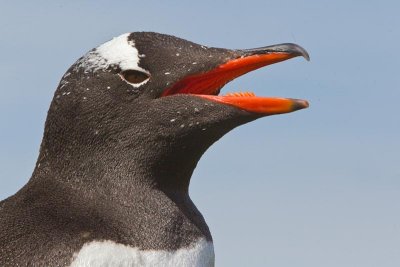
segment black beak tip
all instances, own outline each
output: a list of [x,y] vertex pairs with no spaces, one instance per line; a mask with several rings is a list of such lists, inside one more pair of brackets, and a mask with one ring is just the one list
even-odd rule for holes
[[302,47],[298,45],[296,45],[296,49],[299,51],[299,55],[303,56],[307,61],[310,61],[310,57],[308,52]]
[[302,47],[296,44],[292,43],[287,43],[279,45],[278,44],[277,49],[282,51],[280,52],[285,52],[290,53],[296,56],[300,56],[304,57],[307,61],[310,61],[310,57],[307,51]]
[[307,108],[309,107],[309,102],[305,100],[297,99],[292,99],[293,103],[292,105],[293,111],[295,111]]

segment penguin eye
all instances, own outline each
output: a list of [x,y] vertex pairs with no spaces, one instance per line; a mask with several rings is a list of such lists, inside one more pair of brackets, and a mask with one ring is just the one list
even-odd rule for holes
[[128,82],[128,83],[137,84],[141,83],[147,80],[150,76],[146,73],[140,71],[134,70],[126,70],[122,72],[121,73],[122,78]]

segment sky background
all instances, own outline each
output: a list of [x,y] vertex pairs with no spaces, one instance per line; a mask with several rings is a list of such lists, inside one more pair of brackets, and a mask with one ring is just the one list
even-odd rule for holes
[[18,191],[28,180],[33,170],[42,136],[47,110],[58,82],[69,66],[88,50],[122,33],[136,31],[155,31],[175,35],[204,45],[231,48],[249,48],[286,42],[294,42],[309,50],[311,62],[298,58],[253,72],[227,85],[223,91],[251,90],[260,95],[291,97],[309,100],[311,108],[290,114],[264,118],[238,128],[229,133],[205,153],[193,175],[190,189],[191,197],[207,221],[214,238],[217,266],[332,267],[400,267],[400,118],[399,114],[400,86],[400,30],[399,1],[250,1],[215,1],[208,1],[52,1],[0,1],[0,200]]

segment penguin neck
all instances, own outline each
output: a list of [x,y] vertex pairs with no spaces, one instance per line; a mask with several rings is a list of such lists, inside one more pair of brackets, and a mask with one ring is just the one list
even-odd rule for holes
[[[127,236],[131,235],[129,225],[153,225],[154,231],[161,233],[162,223],[164,219],[183,221],[184,226],[187,236],[182,244],[189,245],[200,237],[205,237],[207,241],[213,240],[203,217],[189,197],[188,190],[191,175],[201,155],[189,157],[181,156],[180,151],[170,147],[164,148],[165,142],[154,142],[154,146],[149,146],[148,140],[141,138],[141,142],[125,144],[123,142],[109,143],[105,142],[102,146],[86,146],[82,144],[75,147],[71,144],[64,143],[59,146],[54,142],[55,138],[49,138],[45,137],[41,146],[40,155],[33,176],[26,187],[27,195],[34,196],[37,201],[47,203],[48,199],[52,199],[51,210],[62,210],[68,215],[70,211],[72,216],[85,216],[94,212],[106,223],[121,223],[127,227]],[[154,243],[159,244],[161,237],[152,232],[149,239],[134,245],[156,249],[153,245],[147,243],[155,239]],[[181,235],[181,229],[177,228],[176,236]],[[179,165],[176,161],[182,161]]]
[[77,143],[75,138],[67,144],[59,142],[45,135],[42,144],[39,157],[32,179],[50,179],[54,182],[86,192],[93,191],[107,195],[111,197],[126,200],[143,190],[159,190],[171,197],[178,196],[179,198],[188,197],[188,190],[191,176],[201,156],[206,148],[202,149],[172,143],[168,140],[156,140],[140,138],[126,142],[117,141],[94,144]]

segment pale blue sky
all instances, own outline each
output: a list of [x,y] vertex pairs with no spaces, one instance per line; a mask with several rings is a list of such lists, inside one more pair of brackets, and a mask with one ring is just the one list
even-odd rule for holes
[[0,200],[14,193],[29,179],[37,157],[47,110],[58,81],[69,66],[86,51],[111,38],[124,32],[148,30],[171,34],[205,45],[232,48],[248,48],[285,42],[295,42],[306,48],[311,56],[311,63],[299,58],[259,70],[229,84],[223,91],[252,90],[259,95],[270,95],[308,99],[311,105],[309,109],[286,115],[265,118],[235,129],[206,152],[192,177],[191,196],[206,219],[214,238],[217,266],[357,267],[400,266],[400,129],[399,105],[400,95],[399,53],[400,33],[399,1],[248,1],[203,1],[179,3],[175,1],[45,1],[1,1],[0,6],[0,93]]

